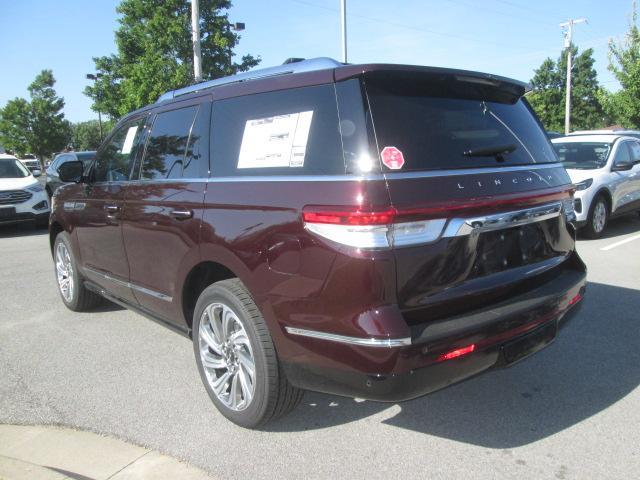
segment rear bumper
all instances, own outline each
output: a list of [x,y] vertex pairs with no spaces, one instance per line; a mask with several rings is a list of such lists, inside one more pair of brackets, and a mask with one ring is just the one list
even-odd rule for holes
[[[299,338],[311,354],[303,362],[296,359],[283,359],[283,365],[289,381],[300,388],[334,394],[380,401],[402,401],[418,397],[471,377],[490,368],[508,366],[540,350],[553,341],[558,330],[578,312],[581,302],[571,303],[584,294],[586,279],[585,270],[569,270],[535,290],[485,310],[412,328],[412,345],[383,348],[341,344],[320,339]],[[476,345],[474,351],[464,356],[442,361],[438,358],[444,353],[472,344]]]

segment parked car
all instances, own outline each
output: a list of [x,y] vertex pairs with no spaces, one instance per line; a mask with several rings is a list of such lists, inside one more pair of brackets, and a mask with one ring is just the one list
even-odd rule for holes
[[609,218],[631,212],[640,210],[640,141],[632,137],[610,134],[595,134],[591,135],[574,135],[552,140],[553,145],[559,157],[577,188],[575,196],[575,207],[577,223],[589,238],[599,238],[604,232]]
[[559,132],[553,131],[547,131],[546,133],[548,138],[551,139],[559,138],[564,136],[564,134]]
[[569,134],[570,136],[577,135],[588,135],[601,134],[610,135],[612,134],[622,136],[632,137],[640,139],[640,130],[612,129],[602,129],[600,130],[592,130],[576,131]]
[[51,197],[58,187],[63,184],[58,175],[58,168],[64,163],[71,161],[82,161],[85,170],[88,171],[91,164],[95,158],[95,151],[82,151],[80,152],[75,152],[61,153],[56,155],[51,163],[46,170],[46,187],[47,194]]
[[404,401],[439,389],[493,367],[509,365],[545,347],[580,303],[585,287],[585,267],[574,246],[572,183],[529,105],[522,99],[525,84],[497,76],[451,69],[376,64],[346,65],[327,59],[314,59],[214,80],[164,94],[158,102],[125,116],[104,142],[87,172],[82,162],[69,161],[59,167],[60,179],[77,183],[61,186],[55,196],[49,235],[62,302],[73,311],[87,310],[104,296],[192,338],[197,366],[205,387],[215,406],[230,420],[245,427],[256,427],[293,409],[306,389],[381,401]]
[[48,224],[50,209],[49,203],[43,187],[35,177],[40,176],[40,171],[36,170],[32,173],[25,167],[21,161],[14,156],[6,154],[0,154],[0,225],[10,224],[29,221],[35,221],[38,226],[44,226]]
[[41,170],[41,165],[39,160],[35,155],[29,154],[24,154],[20,160],[32,173],[36,170]]

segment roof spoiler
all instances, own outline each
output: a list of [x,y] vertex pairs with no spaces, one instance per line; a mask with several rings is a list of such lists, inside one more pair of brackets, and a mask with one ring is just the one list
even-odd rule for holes
[[333,59],[326,57],[317,58],[305,60],[296,58],[288,59],[283,65],[261,69],[254,70],[220,78],[200,83],[179,89],[169,91],[160,96],[156,103],[158,103],[191,93],[197,92],[229,84],[242,82],[283,75],[335,68],[344,65]]

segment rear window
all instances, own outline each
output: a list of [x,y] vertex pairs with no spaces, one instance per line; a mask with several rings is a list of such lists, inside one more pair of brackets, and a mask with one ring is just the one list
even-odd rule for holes
[[244,96],[216,101],[213,105],[211,136],[212,140],[212,176],[314,175],[345,174],[345,169],[339,133],[339,126],[334,85],[320,85]]
[[557,162],[557,158],[541,126],[528,106],[523,100],[488,86],[464,88],[453,88],[450,84],[455,83],[455,79],[432,79],[404,76],[396,78],[392,75],[387,75],[383,78],[366,78],[367,90],[379,149],[381,153],[385,147],[394,147],[402,153],[404,162],[402,166],[394,165],[396,170],[407,171],[507,166]]
[[560,160],[566,169],[597,169],[605,166],[611,150],[612,144],[605,142],[575,142],[559,143],[552,144]]

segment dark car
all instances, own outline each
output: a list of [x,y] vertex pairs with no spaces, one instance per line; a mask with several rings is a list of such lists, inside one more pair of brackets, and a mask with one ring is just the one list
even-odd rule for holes
[[585,266],[574,249],[573,186],[533,112],[523,98],[525,84],[497,76],[458,70],[400,65],[344,65],[329,59],[315,59],[216,80],[166,93],[158,102],[124,117],[97,152],[96,160],[87,172],[79,161],[60,166],[61,179],[78,183],[63,186],[56,192],[50,227],[51,246],[62,300],[72,311],[86,310],[104,296],[192,338],[198,369],[211,400],[228,419],[252,428],[293,409],[306,389],[381,401],[407,400],[444,387],[493,367],[510,365],[549,344],[581,300],[585,286]]
[[46,170],[46,190],[50,198],[59,186],[66,183],[60,180],[58,169],[63,164],[70,161],[81,161],[83,164],[84,170],[88,171],[91,164],[95,158],[96,151],[82,151],[78,152],[68,152],[57,154]]

